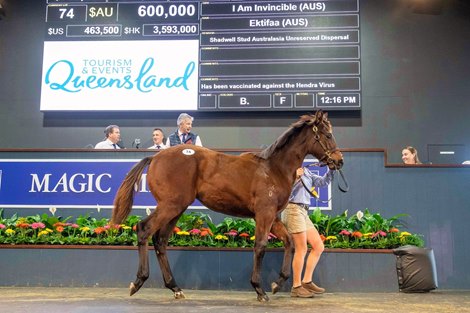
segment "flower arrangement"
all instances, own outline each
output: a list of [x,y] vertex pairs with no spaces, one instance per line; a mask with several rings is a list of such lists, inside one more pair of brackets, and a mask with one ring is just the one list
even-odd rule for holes
[[[3,218],[3,211],[0,209],[0,244],[69,245],[137,245],[137,239],[135,228],[137,223],[141,220],[141,216],[129,216],[123,225],[111,225],[107,218],[96,219],[89,216],[80,216],[73,222],[71,217],[64,218],[55,216],[55,210],[51,216],[46,214],[23,217],[18,217],[16,214],[9,218]],[[317,208],[310,214],[310,218],[319,231],[326,248],[377,249],[390,249],[405,245],[425,246],[421,235],[413,234],[403,230],[403,225],[399,220],[407,214],[400,214],[387,219],[378,214],[371,214],[366,208],[365,212],[360,211],[349,217],[346,211],[340,215],[331,217],[323,213]],[[212,247],[249,248],[254,246],[255,234],[255,221],[251,219],[246,219],[226,217],[222,222],[216,225],[212,221],[209,215],[194,212],[181,215],[169,239],[169,246],[192,247]],[[282,247],[283,243],[270,233],[267,247]]]
[[405,228],[404,222],[399,219],[407,216],[407,214],[399,214],[389,218],[383,218],[379,213],[371,214],[367,208],[364,212],[360,211],[349,217],[347,211],[337,216],[333,217],[324,214],[316,208],[310,216],[310,218],[317,227],[324,243],[326,248],[375,249],[391,249],[406,245],[412,245],[420,247],[424,247],[424,241],[421,235],[417,234],[412,234],[404,230]]

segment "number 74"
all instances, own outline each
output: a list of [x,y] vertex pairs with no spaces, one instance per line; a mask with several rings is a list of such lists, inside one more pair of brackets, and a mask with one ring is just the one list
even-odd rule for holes
[[71,8],[67,9],[68,8],[59,8],[60,15],[60,19],[64,19],[64,17],[68,17],[68,18],[72,19],[74,18],[74,14],[73,10],[75,9]]

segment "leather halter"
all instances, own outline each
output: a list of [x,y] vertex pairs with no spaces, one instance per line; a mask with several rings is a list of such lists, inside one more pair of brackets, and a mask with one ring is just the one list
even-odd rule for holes
[[[332,151],[330,151],[320,139],[320,136],[318,128],[315,124],[312,128],[314,135],[314,139],[319,143],[322,148],[324,152],[324,156],[323,157],[319,159],[320,164],[328,165],[329,164],[333,164],[334,169],[339,172],[344,184],[344,188],[340,183],[338,183],[338,187],[342,192],[346,192],[349,190],[349,186],[344,174],[341,169],[342,168],[338,168],[333,158],[332,159],[332,154],[337,151],[340,151],[337,148]],[[311,195],[310,190],[306,189],[308,190]]]
[[330,151],[320,139],[320,136],[318,128],[315,124],[312,128],[314,135],[314,139],[319,143],[322,148],[324,152],[324,153],[323,157],[319,159],[320,164],[321,163],[328,164],[333,164],[335,168],[337,167],[334,160],[333,161],[332,154],[335,152],[339,150],[340,149],[336,149],[332,151]]

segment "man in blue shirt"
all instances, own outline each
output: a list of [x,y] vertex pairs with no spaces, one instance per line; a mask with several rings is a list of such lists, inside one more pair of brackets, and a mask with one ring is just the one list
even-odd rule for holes
[[[300,168],[296,170],[296,178],[289,200],[288,204],[281,214],[281,220],[285,225],[293,240],[295,250],[292,263],[293,279],[293,286],[291,290],[291,296],[296,297],[309,298],[317,294],[325,293],[325,289],[317,286],[312,282],[314,270],[324,249],[324,244],[317,230],[311,221],[308,215],[308,211],[310,204],[310,195],[309,191],[314,187],[326,186],[332,181],[334,172],[328,171],[323,177],[313,173],[307,168]],[[305,258],[308,249],[307,242],[312,248],[305,263]],[[301,273],[305,264],[305,268],[303,279]]]

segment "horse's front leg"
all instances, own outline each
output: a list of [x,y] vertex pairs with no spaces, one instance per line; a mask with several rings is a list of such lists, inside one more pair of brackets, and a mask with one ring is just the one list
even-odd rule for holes
[[174,219],[153,236],[153,243],[157,257],[164,281],[165,287],[173,291],[175,299],[184,299],[185,296],[182,290],[177,284],[172,273],[168,260],[167,253],[167,248],[169,237],[173,230],[180,216],[178,216]]
[[151,218],[156,216],[152,214],[137,224],[137,242],[138,246],[139,262],[136,280],[129,285],[131,296],[137,292],[142,286],[149,276],[148,246],[148,238],[154,231],[151,230]]
[[278,292],[282,287],[285,281],[290,277],[292,260],[293,250],[292,240],[286,229],[284,225],[279,218],[276,218],[271,229],[271,231],[275,236],[283,242],[284,246],[284,253],[283,260],[279,277],[277,281],[271,283],[272,293],[274,294]]
[[251,283],[257,293],[257,297],[258,301],[269,301],[269,299],[261,285],[261,273],[262,263],[264,256],[268,239],[269,231],[271,228],[274,218],[270,218],[266,215],[256,218],[255,242],[254,253],[254,261],[253,270],[251,278]]

